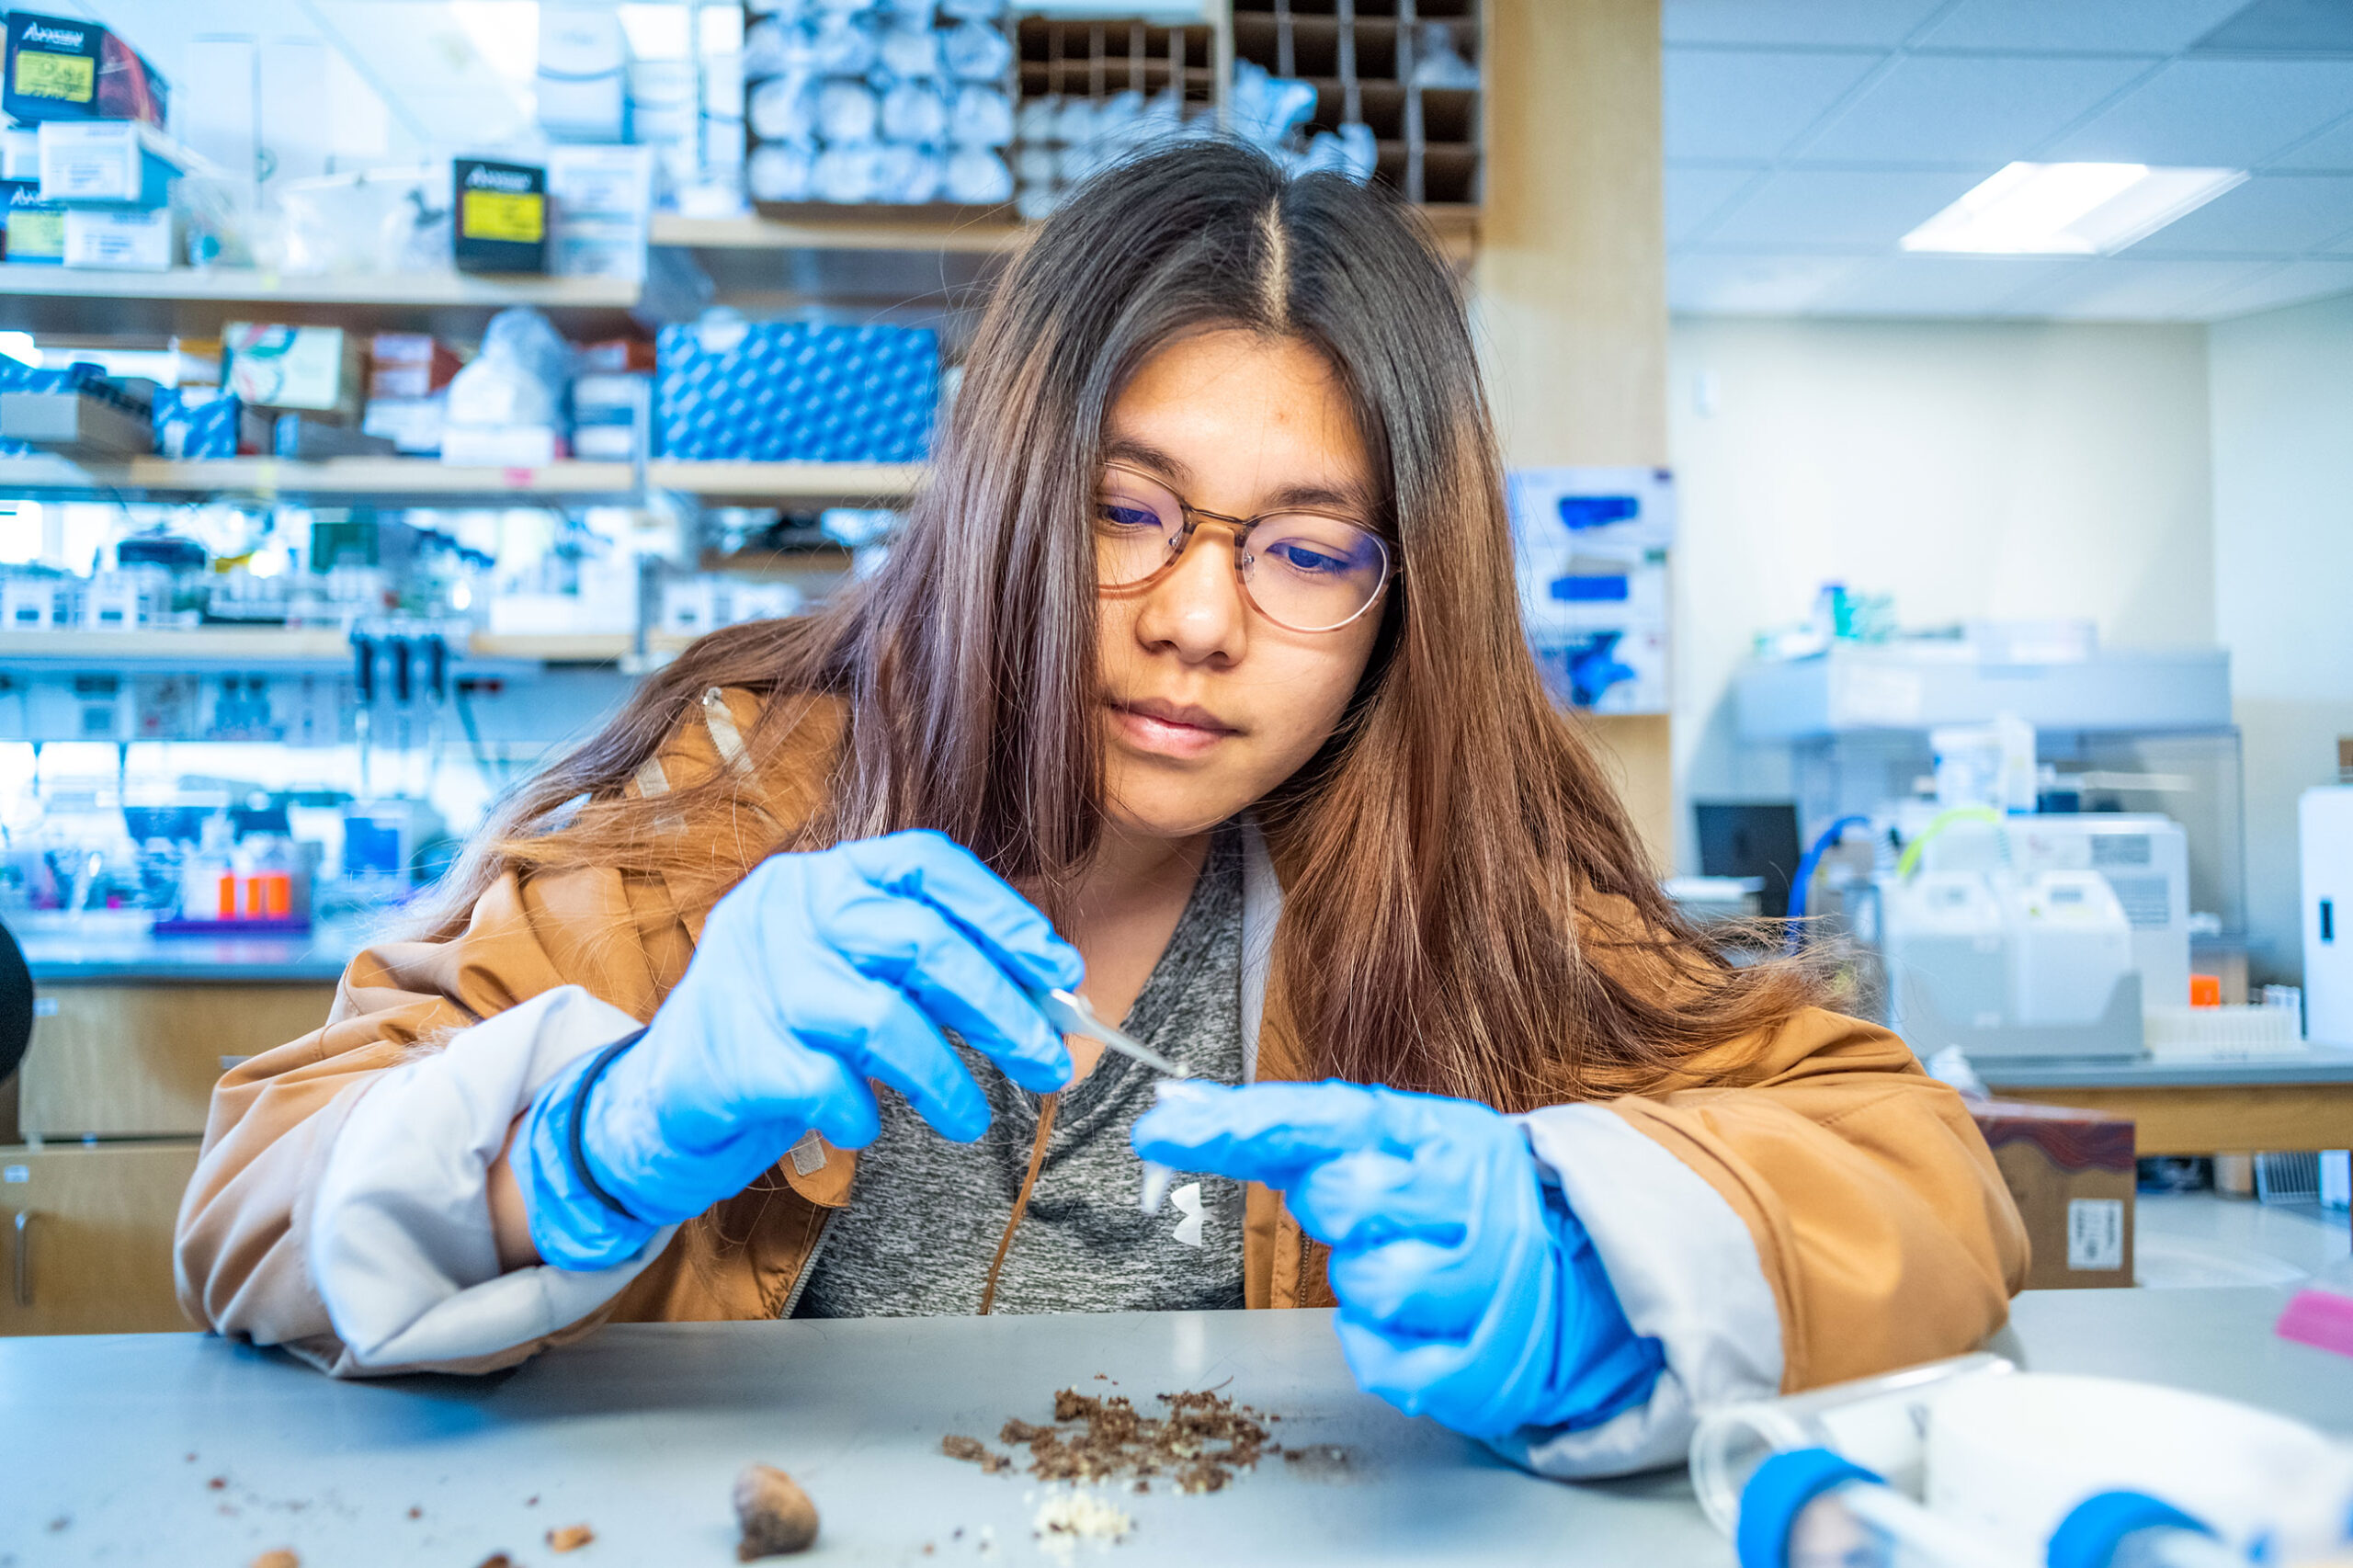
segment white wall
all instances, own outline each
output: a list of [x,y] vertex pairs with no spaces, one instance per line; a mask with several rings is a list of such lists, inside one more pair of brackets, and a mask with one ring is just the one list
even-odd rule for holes
[[2292,980],[2302,972],[2297,901],[2296,798],[2306,786],[2336,780],[2336,737],[2353,733],[2353,296],[2223,322],[2210,328],[2214,490],[2213,532],[2214,617],[2218,636],[2232,650],[2235,710],[2244,733],[2250,925],[2256,976]]
[[[1910,630],[1980,618],[2092,617],[2107,645],[2210,645],[2215,637],[2206,331],[2200,326],[1687,318],[1671,336],[1671,443],[1684,519],[1677,556],[1674,734],[1679,867],[1697,870],[1688,801],[1773,790],[1773,779],[1740,777],[1733,764],[1727,682],[1759,630],[1802,620],[1820,583],[1841,578],[1856,592],[1893,592],[1899,623]],[[2339,415],[2340,441],[2353,462],[2353,436]]]

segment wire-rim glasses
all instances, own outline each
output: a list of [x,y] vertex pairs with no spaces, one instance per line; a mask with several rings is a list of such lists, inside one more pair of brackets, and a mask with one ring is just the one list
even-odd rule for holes
[[1380,600],[1393,571],[1388,542],[1360,521],[1342,514],[1294,506],[1243,519],[1190,506],[1164,483],[1132,465],[1106,463],[1092,509],[1099,584],[1107,592],[1129,592],[1149,586],[1180,561],[1202,524],[1222,527],[1233,534],[1237,575],[1244,597],[1264,618],[1289,630],[1304,632],[1336,631],[1358,619]]

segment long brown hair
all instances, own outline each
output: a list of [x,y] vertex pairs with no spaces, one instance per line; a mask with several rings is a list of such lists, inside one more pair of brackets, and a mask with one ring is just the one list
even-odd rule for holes
[[[1087,864],[1102,830],[1091,501],[1107,411],[1137,369],[1178,335],[1219,326],[1290,336],[1319,349],[1347,388],[1401,563],[1371,664],[1338,730],[1314,759],[1256,810],[1288,888],[1274,955],[1280,1007],[1313,1073],[1481,1098],[1508,1108],[1654,1083],[1696,1051],[1776,1023],[1815,996],[1809,971],[1779,962],[1737,969],[1714,953],[1664,897],[1613,790],[1577,727],[1547,699],[1520,627],[1501,463],[1455,278],[1409,208],[1331,174],[1291,179],[1254,151],[1199,142],[1135,159],[1093,179],[1013,259],[983,314],[926,483],[880,573],[810,619],[744,625],[705,637],[646,682],[603,732],[517,790],[453,884],[455,913],[502,870],[597,865],[654,872],[709,857],[674,824],[722,803],[743,829],[744,790],[725,770],[652,804],[620,793],[710,687],[839,696],[849,715],[816,820],[763,824],[764,847],[802,847],[912,826],[943,831],[1045,902]],[[771,699],[746,740],[754,772],[778,755],[802,704]]]

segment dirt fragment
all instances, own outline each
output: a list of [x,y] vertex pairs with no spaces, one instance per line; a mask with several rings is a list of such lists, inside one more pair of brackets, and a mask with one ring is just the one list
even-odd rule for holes
[[507,1552],[502,1551],[494,1552],[478,1565],[478,1568],[517,1568]]
[[593,1529],[585,1523],[551,1528],[546,1535],[546,1541],[551,1550],[559,1553],[567,1553],[590,1544],[596,1539]]
[[819,1520],[813,1503],[788,1473],[768,1465],[755,1464],[745,1469],[734,1484],[733,1498],[741,1531],[737,1551],[739,1562],[807,1550],[818,1535]]
[[206,1483],[208,1489],[217,1492],[225,1490],[228,1484],[225,1476],[216,1475],[208,1480]]
[[47,1528],[51,1533],[59,1533],[68,1528],[72,1522],[71,1516],[59,1516],[49,1522]]
[[413,1520],[422,1518],[422,1512],[421,1506],[413,1505],[406,1510],[406,1517]]
[[301,1568],[301,1561],[298,1554],[290,1549],[278,1549],[263,1552],[253,1559],[249,1568]]
[[952,1459],[979,1464],[985,1473],[994,1473],[1010,1467],[1013,1462],[1011,1458],[990,1449],[978,1439],[964,1435],[951,1434],[943,1437],[940,1445],[942,1453]]
[[[1080,1483],[1112,1479],[1137,1480],[1166,1472],[1181,1493],[1222,1491],[1238,1471],[1254,1468],[1264,1454],[1277,1451],[1258,1412],[1210,1390],[1161,1394],[1165,1415],[1147,1415],[1123,1395],[1086,1395],[1069,1387],[1056,1392],[1051,1426],[1009,1417],[998,1434],[1001,1443],[1029,1449],[1029,1473],[1045,1481]],[[967,1458],[949,1444],[977,1443],[968,1438],[943,1438],[943,1451]]]

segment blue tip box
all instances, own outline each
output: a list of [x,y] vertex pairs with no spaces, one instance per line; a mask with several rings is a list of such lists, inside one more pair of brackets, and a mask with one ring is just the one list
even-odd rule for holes
[[722,324],[665,326],[657,335],[655,430],[662,456],[685,460],[916,462],[927,455],[939,391],[939,343],[935,330],[891,325],[841,325],[802,323]]

